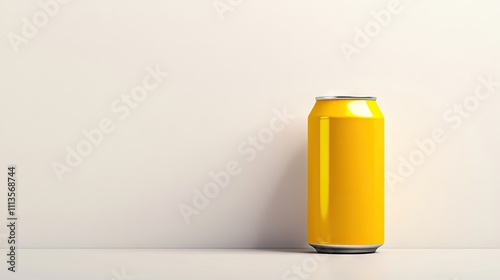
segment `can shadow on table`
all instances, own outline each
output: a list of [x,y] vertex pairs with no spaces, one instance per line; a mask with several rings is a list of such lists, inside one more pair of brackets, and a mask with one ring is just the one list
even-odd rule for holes
[[258,234],[255,245],[256,248],[273,251],[314,252],[307,242],[307,144],[304,140],[292,153],[291,160],[287,162],[284,171],[280,176],[278,184],[272,186],[274,190],[271,195],[269,202],[264,209],[260,225],[256,230]]

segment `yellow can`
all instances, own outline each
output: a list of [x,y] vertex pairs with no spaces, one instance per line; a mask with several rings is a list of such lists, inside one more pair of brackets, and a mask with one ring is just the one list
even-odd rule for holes
[[384,118],[376,102],[376,97],[335,96],[316,97],[316,103],[308,118],[308,243],[321,253],[374,253],[384,242]]

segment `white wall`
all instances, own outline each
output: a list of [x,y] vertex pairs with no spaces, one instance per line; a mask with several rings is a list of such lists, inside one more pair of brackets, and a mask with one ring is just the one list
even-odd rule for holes
[[[6,182],[6,165],[17,164],[18,187],[19,245],[25,247],[306,247],[306,119],[316,97],[336,88],[345,88],[376,96],[386,117],[386,171],[403,179],[386,185],[386,248],[500,247],[499,128],[500,85],[496,84],[488,91],[479,87],[480,101],[476,109],[473,96],[481,78],[500,71],[499,3],[495,1],[403,1],[394,7],[390,22],[364,46],[360,37],[355,45],[356,27],[363,28],[373,20],[371,13],[387,9],[389,1],[306,1],[220,0],[233,5],[220,19],[212,1],[120,1],[74,0],[53,10],[47,25],[23,35],[23,16],[33,22],[32,16],[38,12],[38,24],[43,24],[43,10],[37,1],[0,1],[0,91],[0,151],[1,181]],[[212,180],[208,173],[222,170],[235,162],[230,168],[240,172],[187,224],[178,210],[180,204],[192,205],[193,188],[201,189]],[[69,173],[64,173],[60,182],[52,168],[55,161],[66,165],[66,146],[73,148],[86,139],[81,131],[95,129],[105,119],[115,128]],[[128,115],[111,109],[125,110],[119,96],[127,95],[148,76],[148,66],[168,73]],[[251,158],[246,141],[250,136],[268,132],[269,122],[284,108],[295,117]],[[415,141],[430,137],[435,129],[441,129],[446,136],[411,174],[409,169],[398,171],[402,157],[419,156]],[[450,110],[466,98],[469,110],[467,119]],[[6,221],[6,189],[2,187],[0,216]],[[346,44],[357,48],[351,56],[345,56],[340,48]],[[5,246],[5,226],[0,228],[1,247]]]

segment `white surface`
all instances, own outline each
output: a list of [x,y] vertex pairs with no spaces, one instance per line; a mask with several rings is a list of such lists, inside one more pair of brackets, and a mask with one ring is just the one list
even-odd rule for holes
[[[245,247],[306,247],[306,119],[316,96],[326,94],[333,88],[360,89],[362,93],[376,95],[386,118],[386,166],[388,171],[397,172],[401,156],[407,158],[417,147],[414,141],[429,137],[434,129],[442,128],[448,137],[413,173],[386,193],[386,248],[500,248],[500,175],[499,87],[454,129],[457,113],[451,123],[443,120],[443,113],[473,94],[480,82],[479,77],[500,71],[499,1],[488,0],[480,1],[401,1],[402,11],[348,63],[340,48],[342,43],[354,44],[355,27],[362,28],[374,20],[371,14],[387,8],[389,1],[358,0],[352,1],[253,0],[224,2],[239,3],[220,20],[211,0],[195,1],[173,1],[73,0],[61,7],[55,16],[15,54],[7,36],[10,32],[21,33],[24,17],[30,18],[41,9],[37,1],[0,1],[0,141],[0,167],[17,163],[19,179],[19,243],[24,248],[116,247],[120,248]],[[241,172],[187,225],[178,210],[180,204],[192,203],[194,187],[200,189],[212,180],[208,173],[221,171],[232,159],[240,163]],[[83,140],[82,129],[95,129],[103,118],[110,118],[117,127],[73,170],[58,181],[51,164],[65,161],[66,146],[74,147]],[[147,67],[158,65],[170,74],[122,121],[111,109],[112,102],[142,83]],[[249,162],[249,154],[240,154],[236,148],[250,137],[265,130],[274,116],[273,110],[284,108],[296,116]],[[0,222],[4,222],[6,191],[0,189]],[[6,172],[0,170],[0,182],[6,182]],[[1,226],[0,239],[7,228]]]
[[[6,272],[5,263],[1,263],[0,274],[4,280],[26,279],[77,280],[82,279],[105,280],[178,279],[291,279],[327,279],[360,280],[369,279],[373,280],[386,279],[467,280],[500,279],[500,250],[476,250],[472,249],[450,250],[399,250],[381,249],[377,254],[357,255],[318,255],[309,250],[158,250],[20,250],[19,271],[15,273]],[[296,274],[291,270],[295,267],[300,273]],[[321,260],[315,260],[319,256]]]

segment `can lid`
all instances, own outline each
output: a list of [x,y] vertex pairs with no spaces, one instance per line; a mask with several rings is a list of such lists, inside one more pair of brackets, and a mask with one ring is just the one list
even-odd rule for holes
[[317,100],[375,100],[378,98],[371,96],[320,96],[315,98]]

